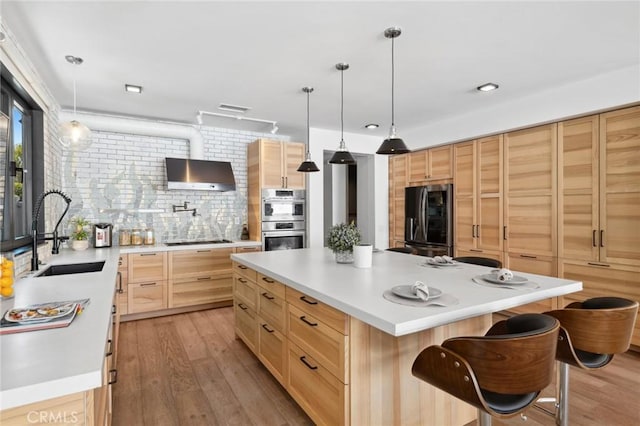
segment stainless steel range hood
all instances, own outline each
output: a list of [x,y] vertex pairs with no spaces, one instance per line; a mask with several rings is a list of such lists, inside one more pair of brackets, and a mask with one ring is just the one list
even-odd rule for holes
[[236,187],[235,180],[230,162],[225,162],[187,159],[171,158],[166,157],[166,163],[167,185],[168,189],[182,189],[199,190],[218,191],[222,192],[229,191],[235,191]]

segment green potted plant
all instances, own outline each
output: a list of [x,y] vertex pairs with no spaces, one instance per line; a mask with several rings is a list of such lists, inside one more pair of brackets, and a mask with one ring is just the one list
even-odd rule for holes
[[349,224],[342,223],[335,225],[330,229],[328,237],[328,247],[334,252],[337,263],[353,263],[353,246],[359,244],[361,236],[359,230],[353,221]]
[[77,216],[72,218],[70,222],[73,228],[71,235],[72,242],[71,245],[74,250],[84,250],[88,248],[89,244],[89,234],[86,227],[90,225],[90,222],[81,216]]

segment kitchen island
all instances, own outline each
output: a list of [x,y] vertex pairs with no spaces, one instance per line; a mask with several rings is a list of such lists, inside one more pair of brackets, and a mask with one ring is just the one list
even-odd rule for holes
[[[422,267],[426,258],[385,251],[374,253],[372,268],[359,269],[350,264],[337,264],[328,248],[305,249],[231,255],[237,268],[235,287],[236,331],[316,423],[358,424],[464,424],[475,419],[476,409],[411,376],[411,365],[420,351],[431,344],[438,344],[450,337],[465,335],[482,335],[492,325],[492,313],[525,304],[582,290],[581,282],[516,272],[536,284],[537,288],[503,288],[482,286],[474,282],[472,278],[489,272],[490,268],[465,264],[447,268]],[[447,306],[416,307],[390,302],[382,294],[396,285],[412,285],[417,279],[438,289],[458,303]],[[279,329],[271,305],[279,299],[287,321],[280,328],[280,358],[275,357],[271,336]],[[251,298],[242,283],[250,285],[254,276],[257,302],[252,305]],[[243,319],[246,311],[255,318],[255,325]],[[253,325],[257,330],[255,339],[250,338]],[[330,314],[321,316],[322,309]]]

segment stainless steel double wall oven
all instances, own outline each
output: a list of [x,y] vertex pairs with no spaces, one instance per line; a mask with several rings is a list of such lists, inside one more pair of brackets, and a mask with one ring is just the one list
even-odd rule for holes
[[262,237],[263,251],[305,248],[306,210],[305,191],[289,189],[263,189],[261,204],[262,228]]

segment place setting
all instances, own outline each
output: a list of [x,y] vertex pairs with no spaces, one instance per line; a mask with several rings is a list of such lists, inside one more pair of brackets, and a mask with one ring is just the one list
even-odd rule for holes
[[444,293],[439,289],[428,285],[420,281],[416,281],[413,285],[397,285],[388,290],[383,293],[384,298],[392,302],[410,306],[422,307],[429,306],[437,306],[444,307],[458,304],[458,299],[451,295]]
[[421,266],[439,268],[449,268],[456,267],[460,265],[460,263],[454,260],[452,257],[444,255],[442,256],[426,257],[424,261],[419,265]]
[[522,289],[529,290],[536,289],[540,287],[539,285],[529,280],[525,277],[513,274],[509,269],[503,268],[501,269],[494,269],[489,273],[476,276],[472,278],[472,281],[477,284],[489,287],[509,289],[518,290]]

